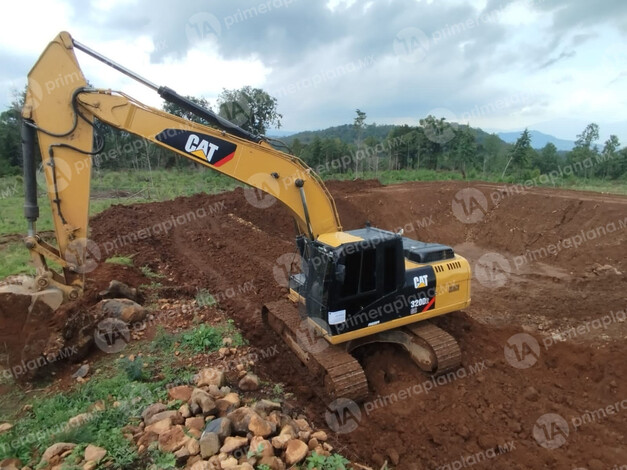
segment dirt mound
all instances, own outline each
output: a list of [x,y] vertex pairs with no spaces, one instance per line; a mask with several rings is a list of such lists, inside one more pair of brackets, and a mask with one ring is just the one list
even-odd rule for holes
[[[371,380],[371,397],[362,410],[355,429],[334,435],[340,452],[362,460],[398,462],[397,468],[463,468],[473,459],[496,468],[608,468],[627,461],[624,438],[627,433],[627,369],[625,365],[625,324],[617,313],[626,309],[627,234],[624,226],[627,198],[540,189],[517,192],[518,188],[456,182],[413,183],[384,187],[373,181],[329,182],[345,229],[361,227],[367,221],[387,230],[402,230],[411,238],[450,244],[474,266],[473,302],[468,311],[439,319],[443,326],[458,337],[464,354],[464,377],[450,377],[446,383],[426,385],[429,379],[418,371],[404,354],[391,347],[366,347],[358,352]],[[187,296],[203,288],[209,291],[256,348],[278,348],[279,352],[256,364],[260,373],[295,393],[301,407],[320,425],[325,425],[325,404],[318,399],[306,370],[275,334],[261,323],[260,306],[285,295],[285,255],[295,253],[293,222],[278,202],[263,210],[249,204],[243,189],[217,195],[201,194],[172,201],[132,206],[115,206],[94,218],[91,232],[104,257],[120,254],[132,256],[136,266],[147,266],[162,273]],[[538,419],[552,412],[568,424],[568,435],[558,448],[539,444],[538,432],[557,429]],[[512,365],[512,351],[530,351],[534,363],[523,369]],[[602,416],[597,410],[625,402],[625,407]],[[547,333],[568,341],[549,345]],[[583,229],[585,240],[572,247]],[[560,250],[548,248],[560,242]],[[618,228],[609,232],[610,222]],[[113,276],[127,282],[122,274]]]

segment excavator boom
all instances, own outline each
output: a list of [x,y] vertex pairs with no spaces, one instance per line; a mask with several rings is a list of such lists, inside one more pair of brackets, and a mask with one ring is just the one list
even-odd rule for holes
[[[166,87],[158,87],[74,41],[68,33],[62,32],[50,43],[29,74],[26,101],[23,111],[26,194],[25,215],[29,223],[28,245],[39,271],[41,288],[53,283],[74,299],[82,288],[85,259],[89,251],[87,241],[91,156],[98,151],[94,147],[94,118],[111,126],[136,135],[269,194],[285,205],[294,217],[300,232],[313,239],[322,234],[342,230],[333,199],[320,178],[301,159],[274,149],[260,137],[253,135],[183,97]],[[122,93],[88,87],[74,53],[75,46],[151,86],[168,100],[192,110],[221,129],[204,126],[145,105]],[[33,144],[35,131],[39,141],[58,247],[52,247],[37,238],[34,225],[38,215]],[[47,267],[46,258],[63,266],[64,274],[59,276]]]
[[[462,358],[459,346],[451,336],[427,320],[470,305],[470,270],[468,262],[449,246],[415,241],[398,234],[368,226],[343,233],[334,201],[319,176],[298,158],[275,149],[264,139],[229,122],[166,87],[160,87],[72,39],[68,33],[62,32],[50,43],[29,74],[27,95],[24,108],[23,147],[26,194],[25,213],[29,226],[26,242],[37,270],[36,294],[48,300],[46,305],[53,310],[63,300],[73,300],[82,293],[91,250],[88,238],[89,195],[92,157],[101,150],[94,124],[95,120],[140,137],[275,197],[287,208],[297,223],[296,245],[301,258],[301,271],[290,276],[289,297],[263,306],[261,315],[323,384],[328,397],[362,400],[369,393],[364,371],[350,352],[373,342],[395,343],[406,349],[414,361],[428,373],[442,373],[457,368]],[[88,87],[74,53],[75,47],[156,91],[161,97],[204,119],[213,127],[202,125],[145,105],[121,92]],[[38,236],[35,225],[38,215],[34,142],[38,137],[57,245],[48,244]],[[48,267],[49,260],[61,265],[62,273]]]

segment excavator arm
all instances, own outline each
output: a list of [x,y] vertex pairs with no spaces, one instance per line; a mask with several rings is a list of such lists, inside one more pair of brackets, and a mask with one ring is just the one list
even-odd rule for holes
[[[369,394],[364,371],[350,352],[371,342],[392,342],[406,349],[420,368],[430,373],[445,373],[459,366],[462,352],[453,337],[427,320],[468,306],[470,302],[470,268],[468,262],[449,246],[412,240],[397,233],[370,227],[342,232],[334,201],[318,176],[302,160],[272,148],[262,137],[251,134],[170,90],[156,85],[73,40],[68,33],[62,33],[50,43],[30,73],[24,110],[23,145],[26,196],[25,215],[30,225],[26,242],[38,271],[36,296],[44,296],[50,311],[64,299],[79,297],[93,247],[88,240],[89,194],[92,156],[102,150],[94,134],[94,120],[136,135],[274,196],[291,212],[297,224],[297,245],[301,255],[302,271],[289,276],[289,300],[284,299],[262,306],[262,316],[315,375],[321,379],[329,397],[359,401]],[[158,92],[163,98],[206,120],[215,128],[198,124],[147,106],[122,93],[88,87],[73,50],[79,49]],[[57,243],[54,247],[38,237],[35,225],[38,214],[34,142],[38,138]],[[310,347],[317,337],[322,337],[331,345],[321,349]],[[48,261],[55,261],[62,269],[62,274],[48,268]],[[30,316],[38,302],[33,299],[28,310]],[[34,320],[44,317],[35,310]]]
[[[25,215],[30,225],[26,242],[38,271],[37,284],[42,289],[52,284],[63,291],[70,300],[79,296],[83,288],[85,267],[90,250],[88,239],[88,216],[92,156],[100,151],[94,144],[94,118],[113,127],[138,136],[271,195],[284,204],[294,217],[300,233],[313,240],[323,234],[340,231],[341,227],[334,201],[322,181],[302,160],[273,148],[259,136],[255,136],[188,100],[167,87],[158,87],[73,40],[67,32],[61,32],[47,47],[29,74],[26,99],[24,108],[23,147],[26,194]],[[76,47],[153,88],[163,97],[194,112],[220,128],[204,126],[145,105],[122,93],[88,87],[75,55]],[[35,225],[38,215],[36,176],[34,149],[35,135],[39,142],[49,201],[51,205],[57,248],[38,238]],[[48,267],[48,260],[62,266],[63,275]]]

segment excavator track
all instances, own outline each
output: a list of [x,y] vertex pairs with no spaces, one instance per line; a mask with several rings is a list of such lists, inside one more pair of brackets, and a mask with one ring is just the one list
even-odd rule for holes
[[345,398],[358,402],[364,401],[368,394],[368,386],[366,376],[359,362],[341,345],[333,345],[329,343],[313,329],[307,327],[307,322],[302,320],[294,303],[287,300],[282,300],[263,305],[262,314],[264,319],[284,340],[290,348],[308,368],[316,378],[324,383],[325,394],[331,399]]
[[425,347],[429,348],[433,358],[433,363],[425,369],[421,366],[425,370],[435,375],[441,375],[456,369],[460,367],[462,357],[459,345],[452,335],[428,321],[423,321],[406,327]]

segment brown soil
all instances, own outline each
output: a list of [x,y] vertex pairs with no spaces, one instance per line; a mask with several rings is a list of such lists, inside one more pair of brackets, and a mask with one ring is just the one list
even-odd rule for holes
[[[627,463],[627,400],[612,413],[593,413],[627,399],[626,323],[620,321],[626,308],[627,232],[619,223],[627,217],[627,198],[581,192],[534,189],[521,193],[510,188],[500,192],[498,185],[453,182],[413,183],[384,187],[373,181],[331,182],[329,186],[346,230],[361,227],[367,221],[386,230],[403,228],[409,238],[450,244],[474,266],[472,307],[437,321],[459,339],[464,356],[464,373],[425,391],[427,379],[400,350],[386,346],[365,347],[358,354],[370,380],[371,393],[355,431],[333,435],[336,448],[350,458],[380,465],[383,460],[399,461],[397,469],[466,468],[473,459],[483,459],[475,468],[609,468]],[[176,224],[168,233],[118,244],[116,254],[132,255],[136,266],[146,266],[165,274],[170,284],[182,286],[178,294],[193,297],[198,288],[210,291],[256,349],[278,346],[280,353],[257,363],[257,370],[266,379],[282,383],[296,396],[297,404],[319,425],[325,426],[325,403],[318,397],[319,385],[310,383],[306,369],[261,321],[260,306],[287,294],[273,277],[279,256],[294,252],[293,222],[278,203],[264,210],[248,205],[242,189],[217,195],[201,194],[166,202],[129,206],[114,206],[92,219],[92,237],[100,246],[205,207],[207,215]],[[566,443],[555,449],[542,448],[532,434],[537,420],[546,413],[557,413],[570,424]],[[504,353],[509,337],[526,331],[538,340],[541,349],[535,364],[523,369],[511,366]],[[480,221],[464,224],[454,214],[452,202],[460,190],[478,188],[489,202]],[[487,255],[504,257],[510,264],[495,285],[475,277]],[[546,247],[602,226],[608,233],[589,238],[577,248],[565,248],[552,255]],[[546,334],[560,334],[570,339],[545,348]],[[401,392],[423,383],[423,391],[403,398]],[[494,455],[492,448],[513,444],[508,453]],[[139,280],[117,273],[108,273],[132,285]],[[598,327],[603,317],[613,318],[610,325]],[[585,328],[581,333],[572,333],[577,326]],[[472,366],[482,370],[470,373]]]

